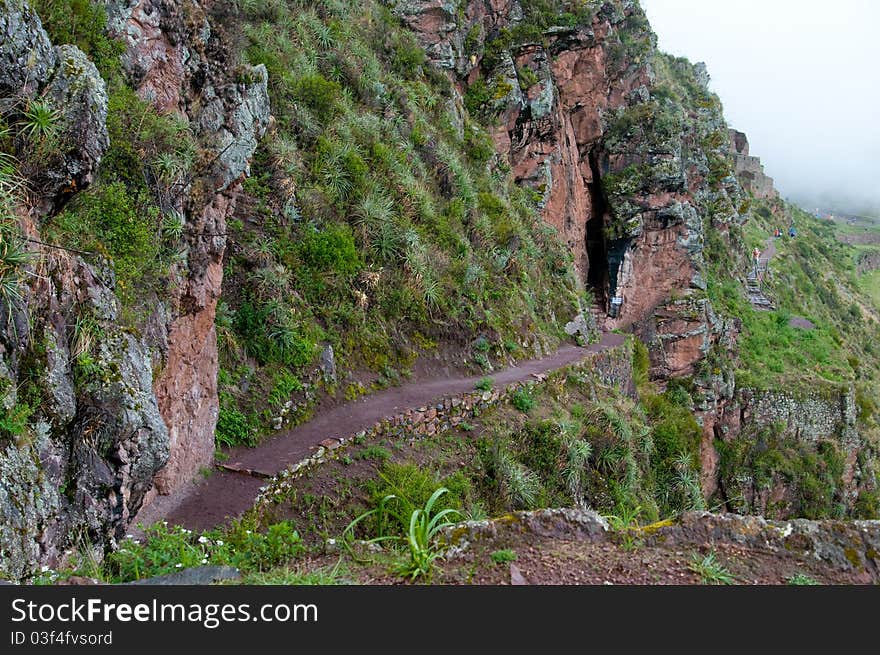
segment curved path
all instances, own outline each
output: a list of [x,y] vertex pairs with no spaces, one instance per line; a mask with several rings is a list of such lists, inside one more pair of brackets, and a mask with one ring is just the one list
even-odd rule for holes
[[[253,448],[238,448],[228,451],[229,459],[223,466],[255,472],[258,476],[218,469],[207,478],[186,485],[169,496],[160,496],[132,522],[149,526],[160,519],[198,531],[214,527],[252,507],[261,487],[267,483],[259,476],[271,477],[309,456],[321,441],[332,436],[348,437],[404,410],[434,403],[444,398],[473,390],[476,382],[484,376],[443,378],[389,388],[334,408],[299,426],[277,434]],[[498,387],[526,380],[537,374],[547,373],[580,361],[592,353],[598,353],[623,344],[626,336],[614,333],[605,333],[599,342],[586,347],[565,346],[545,358],[527,361],[489,376]]]

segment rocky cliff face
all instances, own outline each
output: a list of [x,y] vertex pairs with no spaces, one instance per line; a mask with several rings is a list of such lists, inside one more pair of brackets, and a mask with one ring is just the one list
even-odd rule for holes
[[[395,10],[416,33],[437,66],[449,72],[469,109],[479,111],[491,126],[497,151],[521,184],[531,187],[545,220],[556,228],[570,246],[576,267],[604,313],[611,315],[606,327],[625,327],[636,324],[652,344],[656,370],[674,374],[688,373],[712,340],[711,318],[699,297],[705,288],[702,272],[705,206],[715,204],[714,218],[720,225],[738,220],[743,194],[734,176],[716,170],[726,148],[727,133],[717,98],[708,91],[706,69],[675,60],[663,60],[663,70],[657,70],[654,36],[641,9],[633,2],[592,3],[578,15],[564,14],[562,3],[546,29],[538,29],[542,18],[529,2],[466,3],[461,10],[442,2],[414,1],[395,4]],[[693,115],[683,111],[671,88],[685,89],[703,106]],[[694,301],[666,304],[673,292]]]
[[[23,0],[0,2],[0,109],[7,124],[19,126],[37,98],[48,105],[61,147],[40,158],[19,153],[31,193],[14,208],[21,232],[31,239],[20,297],[4,296],[0,337],[0,379],[7,418],[0,440],[0,574],[23,578],[39,564],[56,565],[72,548],[113,545],[156,486],[162,492],[190,477],[212,457],[216,407],[216,345],[213,318],[222,275],[225,223],[250,157],[269,120],[265,69],[229,69],[223,44],[202,7],[192,2],[108,2],[112,28],[126,40],[126,71],[139,94],[162,111],[173,112],[188,121],[207,162],[191,176],[166,210],[184,218],[185,257],[171,271],[173,293],[156,301],[138,329],[124,328],[112,268],[103,257],[41,243],[42,229],[64,203],[95,180],[108,144],[106,83],[82,51],[73,46],[53,46],[36,15]],[[90,353],[86,371],[79,355]],[[15,142],[20,149],[28,145],[23,136]]]
[[169,461],[156,478],[156,491],[167,494],[213,461],[214,433],[218,411],[217,385],[217,351],[214,318],[222,283],[222,259],[226,244],[226,219],[233,213],[239,180],[246,173],[252,155],[270,120],[265,67],[229,69],[232,59],[203,5],[167,0],[109,2],[110,29],[127,43],[123,62],[139,94],[162,111],[176,111],[188,120],[197,138],[213,156],[205,170],[177,193],[175,211],[185,217],[186,263],[179,272],[180,285],[155,336],[156,345],[163,353],[163,367],[154,382],[156,398],[169,432]]
[[[752,199],[776,199],[778,195],[742,132],[727,129],[719,99],[710,90],[706,67],[657,53],[655,38],[642,11],[633,1],[540,4],[526,1],[469,2],[459,5],[428,0],[392,3],[397,14],[413,30],[436,65],[452,79],[465,106],[490,128],[499,157],[519,183],[532,189],[541,214],[567,242],[584,285],[592,292],[606,328],[631,328],[649,347],[652,378],[661,381],[684,377],[692,381],[697,415],[703,425],[702,484],[707,499],[718,493],[721,457],[715,445],[776,421],[785,424],[784,435],[812,448],[830,439],[845,455],[843,504],[851,508],[857,484],[856,453],[864,451],[851,415],[834,408],[852,401],[851,391],[834,395],[822,412],[791,397],[769,402],[763,395],[737,389],[733,372],[740,321],[720,315],[707,297],[706,260],[713,240],[712,256],[726,258],[731,275],[746,268],[737,249],[718,247],[729,242],[727,235],[747,220]],[[768,504],[760,499],[739,507],[762,512]],[[780,517],[799,509],[776,504]],[[817,411],[829,420],[811,421]],[[810,431],[796,427],[807,421]]]
[[[706,228],[721,230],[742,219],[739,209],[746,198],[726,159],[728,136],[717,97],[709,92],[706,68],[655,55],[656,40],[641,9],[633,2],[595,3],[575,17],[554,13],[550,27],[535,30],[541,19],[527,2],[466,3],[462,11],[442,2],[398,2],[394,10],[412,27],[437,65],[449,73],[470,109],[482,111],[493,132],[496,148],[519,182],[532,188],[544,219],[558,230],[568,244],[585,286],[591,290],[609,328],[632,326],[651,349],[653,376],[665,378],[693,374],[695,364],[720,340],[730,347],[735,340],[735,327],[721,320],[704,297],[703,254]],[[482,105],[467,102],[485,87],[489,90]]]
[[[103,0],[110,34],[123,42],[122,63],[127,84],[156,111],[183,121],[197,146],[196,162],[161,199],[162,213],[179,220],[180,248],[162,292],[144,290],[147,311],[134,326],[124,320],[112,264],[103,256],[43,243],[47,228],[71,199],[98,180],[109,144],[107,84],[85,54],[73,45],[53,45],[37,16],[24,0],[0,0],[0,109],[31,192],[14,205],[15,232],[29,239],[20,296],[0,299],[0,396],[7,416],[0,428],[0,573],[23,578],[40,563],[54,564],[78,544],[110,546],[154,493],[169,493],[212,460],[217,412],[217,350],[214,319],[223,276],[226,226],[257,143],[270,123],[266,68],[239,64],[223,31],[225,4],[202,0]],[[689,378],[703,430],[703,490],[747,511],[798,512],[781,477],[744,480],[732,462],[753,462],[762,442],[753,433],[761,426],[780,422],[778,452],[805,443],[829,467],[839,467],[847,491],[837,502],[848,505],[865,474],[850,394],[801,400],[737,389],[732,366],[740,324],[721,315],[707,297],[706,266],[711,243],[733,232],[748,214],[749,197],[774,198],[776,194],[742,133],[728,130],[704,67],[656,53],[656,40],[638,3],[628,0],[577,3],[522,0],[389,0],[386,4],[415,33],[434,65],[452,81],[460,136],[464,137],[466,112],[489,128],[496,149],[495,166],[529,189],[540,212],[567,243],[584,287],[591,291],[605,328],[632,328],[650,348],[650,373],[656,379]],[[57,147],[31,158],[25,124],[36,105],[50,112]],[[736,250],[720,254],[739,267]],[[748,452],[726,447],[742,443]]]

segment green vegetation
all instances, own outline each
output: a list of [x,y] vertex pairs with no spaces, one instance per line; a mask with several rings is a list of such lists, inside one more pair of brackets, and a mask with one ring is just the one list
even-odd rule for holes
[[39,99],[29,102],[23,113],[22,132],[30,141],[41,144],[56,137],[60,112],[52,107],[46,100]]
[[15,405],[12,409],[4,410],[0,418],[0,440],[15,439],[25,434],[30,416],[32,412],[31,407],[24,403]]
[[[845,395],[855,390],[861,458],[867,469],[879,442],[875,401],[880,389],[877,343],[880,332],[876,310],[860,291],[855,271],[856,254],[852,247],[837,241],[838,227],[779,201],[754,201],[750,207],[749,220],[742,230],[732,225],[725,239],[714,233],[707,242],[708,294],[717,312],[739,319],[741,326],[735,359],[713,350],[701,365],[701,375],[721,375],[723,371],[735,369],[737,387],[755,393],[780,393],[789,398],[836,407]],[[720,470],[729,505],[735,512],[815,518],[877,517],[876,485],[870,471],[851,511],[844,497],[845,446],[833,439],[810,444],[785,432],[784,426],[749,427],[734,441],[715,441],[721,457]],[[757,311],[745,297],[742,281],[748,248],[764,246],[777,226],[787,236],[774,240],[776,251],[763,287],[779,308],[774,312]],[[797,238],[787,237],[788,223],[796,225]],[[807,319],[814,328],[798,326],[794,318]],[[784,498],[774,497],[774,490],[787,489]]]
[[362,527],[367,528],[367,533],[382,538],[390,534],[402,535],[408,530],[410,518],[419,507],[424,508],[436,490],[442,487],[447,491],[432,503],[438,511],[448,509],[462,510],[472,494],[470,481],[463,474],[453,474],[449,476],[439,476],[436,471],[409,463],[385,462],[378,473],[378,479],[368,481],[364,486],[373,508],[383,508],[381,512]]
[[[381,3],[329,4],[318,10],[282,1],[268,5],[244,4],[238,17],[247,63],[267,65],[276,131],[258,148],[236,220],[231,221],[222,315],[218,314],[218,336],[221,353],[221,396],[223,411],[248,427],[247,434],[263,435],[278,409],[267,404],[269,380],[283,369],[297,378],[303,387],[292,422],[308,417],[310,403],[321,394],[341,391],[311,376],[322,344],[332,344],[339,371],[370,370],[393,382],[392,371],[405,373],[419,354],[449,340],[485,336],[487,349],[474,353],[473,362],[485,368],[504,343],[519,343],[525,334],[542,333],[554,341],[563,335],[548,317],[572,314],[578,305],[569,257],[551,230],[535,215],[530,195],[513,184],[504,172],[487,165],[494,153],[487,133],[467,117],[460,132],[446,102],[451,92],[448,81],[425,64],[424,54],[412,35]],[[468,107],[475,112],[501,91],[496,87],[477,98],[479,88],[469,93]],[[250,390],[242,393],[239,380],[248,379]]]
[[413,511],[410,517],[409,526],[406,536],[410,554],[410,561],[402,568],[402,573],[414,580],[419,576],[430,577],[434,561],[443,554],[443,549],[437,542],[437,537],[443,529],[452,524],[452,519],[458,515],[457,511],[449,508],[435,511],[434,506],[444,493],[449,491],[444,488],[439,488],[431,496],[423,508],[418,508]]
[[517,558],[517,554],[513,550],[507,549],[504,549],[491,552],[490,557],[494,563],[499,564],[509,563],[515,561]]
[[[106,36],[106,11],[100,4],[86,0],[36,0],[33,4],[54,44],[72,43],[81,48],[96,65],[107,83],[109,98],[107,124],[111,146],[103,158],[97,182],[85,192],[79,193],[68,207],[45,226],[44,237],[48,240],[109,257],[116,273],[118,294],[125,310],[123,319],[132,326],[138,326],[156,295],[168,286],[170,265],[180,261],[179,242],[183,229],[182,218],[162,208],[174,205],[173,197],[196,163],[197,147],[186,123],[172,114],[162,115],[150,104],[142,101],[125,81],[119,59],[125,45]],[[59,111],[40,101],[33,101],[24,112],[24,131],[30,138],[40,142],[53,141]]]
[[880,310],[880,270],[876,270],[863,275],[860,280],[860,284],[862,291],[870,297],[874,305],[874,307]]
[[98,68],[105,80],[120,70],[119,56],[124,52],[124,45],[120,42],[107,37],[105,31],[107,20],[106,8],[100,3],[93,0],[30,0],[29,4],[38,14],[54,45],[71,44],[78,46]]
[[285,567],[278,568],[265,572],[258,572],[243,576],[241,583],[247,585],[276,585],[291,586],[314,585],[335,585],[348,584],[344,576],[344,571],[338,564],[332,567],[319,568],[306,571],[301,571]]
[[511,394],[510,401],[513,406],[520,411],[527,414],[532,410],[535,405],[535,399],[530,389],[526,388],[520,388]]
[[29,262],[31,258],[20,236],[14,211],[26,184],[18,172],[18,162],[13,153],[12,130],[0,118],[0,305],[5,311],[7,320],[11,315],[13,304],[21,299],[19,287],[22,275],[22,267]]
[[481,391],[487,392],[492,390],[494,383],[491,377],[483,377],[475,383],[475,389]]
[[793,586],[815,586],[820,585],[820,583],[808,575],[802,573],[798,573],[787,578],[787,584]]
[[736,584],[736,578],[717,559],[716,555],[713,551],[702,557],[697,554],[693,555],[689,564],[689,569],[699,575],[703,584],[718,585],[729,585]]
[[[715,308],[742,320],[743,327],[739,342],[739,361],[737,379],[739,386],[760,389],[826,387],[831,383],[846,384],[858,381],[863,384],[876,385],[878,380],[877,362],[874,344],[880,333],[877,323],[865,317],[848,247],[836,240],[833,226],[790,206],[776,206],[773,214],[764,202],[756,204],[745,235],[743,248],[760,244],[761,249],[776,225],[784,231],[788,227],[783,223],[789,215],[799,230],[796,239],[783,238],[776,240],[777,254],[771,265],[771,275],[767,282],[767,293],[778,305],[777,312],[760,312],[749,304],[737,279],[744,272],[724,270],[716,265],[710,269],[709,294]],[[810,320],[816,327],[811,330],[791,326],[790,319],[797,316]]]
[[[753,435],[744,434],[732,442],[718,442],[721,477],[733,497],[731,501],[733,510],[745,514],[757,513],[769,516],[792,515],[815,519],[824,518],[843,518],[846,511],[844,502],[842,476],[844,471],[845,455],[838,444],[832,441],[822,441],[815,447],[792,437],[781,436],[779,426],[764,429]],[[794,492],[782,503],[796,503],[794,507],[785,505],[778,507],[770,504],[766,507],[746,505],[745,500],[750,490],[759,495],[767,493],[778,483],[783,483]],[[748,477],[747,481],[741,481],[744,471]],[[745,483],[751,488],[742,488]]]
[[445,549],[437,539],[442,530],[452,524],[451,518],[460,516],[456,509],[436,507],[443,496],[450,492],[442,486],[433,491],[422,506],[412,507],[410,499],[403,499],[403,505],[393,502],[399,500],[396,495],[390,494],[381,498],[375,508],[360,515],[349,524],[343,533],[343,542],[351,553],[352,548],[350,543],[354,528],[365,519],[374,517],[381,531],[386,526],[392,528],[390,533],[379,532],[379,536],[370,539],[367,543],[396,542],[406,543],[409,557],[396,568],[397,573],[411,580],[421,577],[429,580],[433,572],[433,562],[442,555]]
[[200,534],[178,527],[169,527],[164,523],[157,523],[146,531],[147,540],[142,543],[131,540],[124,541],[117,550],[108,556],[99,572],[103,579],[112,582],[134,580],[173,573],[181,569],[209,564],[234,566],[245,574],[254,573],[287,564],[305,551],[298,534],[288,522],[270,525],[264,533],[251,529],[252,523],[236,522],[225,528]]
[[374,444],[366,447],[357,454],[357,459],[370,460],[380,460],[382,461],[390,459],[392,455],[389,450],[379,445]]

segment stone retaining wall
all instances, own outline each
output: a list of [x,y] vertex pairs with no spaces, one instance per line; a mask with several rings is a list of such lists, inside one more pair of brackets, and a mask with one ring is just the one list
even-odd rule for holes
[[853,390],[832,392],[824,394],[818,392],[798,397],[790,393],[767,391],[757,392],[743,388],[737,396],[742,408],[741,419],[743,423],[762,425],[783,424],[783,434],[804,442],[815,444],[820,440],[827,439],[837,440],[848,450],[858,445],[857,412]]

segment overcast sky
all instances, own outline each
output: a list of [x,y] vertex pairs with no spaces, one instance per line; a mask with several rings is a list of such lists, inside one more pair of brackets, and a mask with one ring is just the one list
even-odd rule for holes
[[856,204],[880,205],[880,0],[640,0],[658,36],[661,50],[707,64],[712,80],[712,88],[722,99],[728,124],[747,133],[753,155],[759,156],[784,197],[805,197],[826,194],[853,199]]

